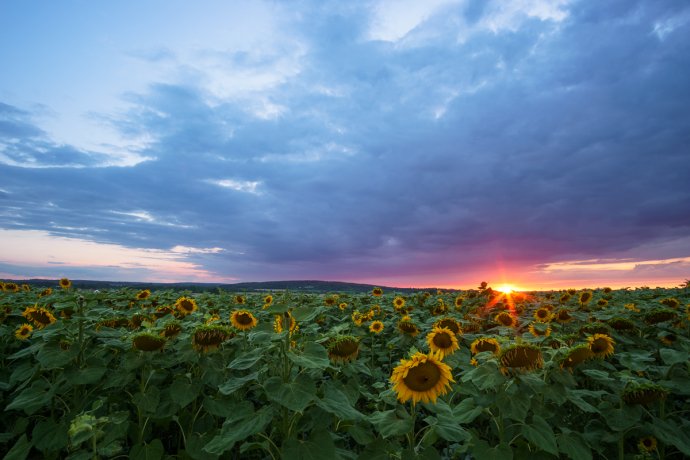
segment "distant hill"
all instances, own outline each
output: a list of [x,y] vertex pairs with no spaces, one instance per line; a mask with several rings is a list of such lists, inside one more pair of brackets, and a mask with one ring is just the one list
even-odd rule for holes
[[[151,289],[158,290],[167,289],[188,290],[193,292],[214,291],[219,289],[231,291],[248,292],[255,292],[284,290],[321,293],[330,292],[345,292],[360,293],[369,292],[375,287],[379,287],[385,291],[391,291],[405,293],[416,292],[422,290],[436,290],[436,288],[403,288],[334,281],[308,280],[296,280],[234,283],[195,283],[191,282],[179,283],[159,283],[112,281],[78,280],[72,280],[73,286],[80,289],[106,289],[130,287],[140,289]],[[30,279],[17,281],[17,283],[43,287],[58,287],[58,280]]]

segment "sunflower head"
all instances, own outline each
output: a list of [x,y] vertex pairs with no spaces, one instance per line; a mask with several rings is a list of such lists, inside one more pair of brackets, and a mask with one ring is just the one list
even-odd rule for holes
[[537,322],[529,325],[529,331],[533,336],[538,337],[549,337],[551,333],[551,329],[550,325],[543,323]]
[[49,296],[51,295],[53,291],[52,288],[49,287],[40,292],[38,296],[40,298],[44,297]]
[[371,323],[369,327],[370,332],[377,334],[378,334],[383,331],[384,325],[382,321],[376,320]]
[[456,310],[460,310],[463,304],[464,298],[461,296],[457,296],[454,300],[454,305]]
[[515,318],[508,312],[503,311],[494,317],[494,321],[501,326],[508,327],[512,327],[516,326],[517,322]]
[[22,340],[27,340],[31,335],[33,331],[33,326],[29,324],[26,323],[21,325],[16,329],[14,334],[17,339]]
[[38,307],[28,307],[22,314],[25,318],[31,322],[37,328],[41,329],[56,322],[57,321],[54,315],[48,310],[44,308]]
[[676,334],[668,332],[663,332],[659,337],[660,342],[665,345],[668,346],[673,346],[676,342],[678,338]]
[[413,337],[419,334],[420,331],[416,324],[407,316],[401,319],[398,323],[398,328],[401,332],[405,334]]
[[218,349],[221,344],[232,337],[232,333],[225,327],[217,325],[204,325],[196,328],[193,334],[192,341],[192,345],[195,350],[204,353]]
[[265,305],[271,305],[273,302],[273,296],[269,294],[270,295],[266,295],[263,300]]
[[381,288],[377,287],[376,287],[372,289],[372,295],[376,297],[379,297],[383,295],[383,291]]
[[655,384],[647,383],[642,384],[636,384],[628,385],[624,390],[621,397],[627,405],[647,405],[666,398],[668,392],[665,388]]
[[157,309],[153,312],[153,316],[158,319],[170,314],[172,314],[174,310],[171,306],[167,306],[163,305],[165,306],[160,306],[156,308]]
[[548,322],[552,319],[552,315],[551,310],[545,307],[541,307],[534,312],[534,317],[535,321],[542,322]]
[[334,306],[336,303],[336,299],[332,296],[328,296],[324,298],[324,304],[327,306]]
[[564,293],[560,296],[559,301],[561,303],[566,303],[570,300],[572,296],[568,293],[566,293],[568,292]]
[[578,301],[581,305],[585,305],[591,301],[593,296],[593,295],[591,291],[584,291],[580,293]]
[[242,305],[246,303],[246,297],[243,295],[235,295],[234,298],[234,303],[237,304]]
[[497,340],[491,337],[480,337],[473,341],[470,347],[471,353],[474,355],[481,352],[489,351],[497,355],[499,354],[501,349],[499,344]]
[[657,308],[650,311],[644,315],[644,320],[646,323],[651,325],[659,323],[676,319],[678,315],[676,311],[672,309],[666,308]]
[[188,297],[184,296],[177,299],[175,303],[175,307],[180,315],[184,317],[194,312],[198,309],[197,303],[196,303],[195,299]]
[[437,354],[441,360],[442,359],[452,354],[459,349],[458,341],[455,333],[451,330],[447,328],[434,327],[434,328],[426,337],[427,342],[432,353]]
[[459,324],[454,318],[446,317],[435,322],[433,327],[445,328],[450,329],[453,333],[458,335],[462,334],[462,330]]
[[502,351],[499,360],[505,371],[508,370],[531,370],[543,367],[543,359],[541,351],[539,347],[529,344],[522,343],[513,345]]
[[139,300],[144,300],[150,297],[151,293],[152,292],[148,289],[147,289],[139,291],[136,295],[136,299]]
[[611,328],[607,324],[603,323],[595,323],[591,324],[586,324],[580,328],[580,333],[587,335],[600,334],[604,334],[611,335]]
[[653,452],[657,450],[657,441],[655,437],[651,436],[646,436],[639,439],[637,444],[639,451],[644,454]]
[[346,335],[344,336],[339,336],[331,340],[328,346],[328,355],[332,362],[350,362],[357,358],[359,351],[359,340],[355,337]]
[[610,356],[614,353],[614,346],[615,342],[609,335],[605,334],[595,334],[587,338],[590,350],[595,358],[604,358]]
[[67,278],[61,278],[59,281],[59,286],[63,289],[69,289],[72,285],[72,281]]
[[342,311],[345,311],[347,309],[348,305],[347,303],[343,302],[342,301],[339,305],[339,309]]
[[572,368],[592,358],[593,358],[593,354],[587,344],[584,344],[571,348],[563,358],[560,363],[561,368]]
[[607,324],[615,330],[618,331],[630,331],[635,329],[635,323],[631,320],[627,318],[619,317],[614,317],[607,321]]
[[7,283],[4,283],[2,289],[4,292],[8,292],[15,293],[20,291],[20,288],[18,284],[11,282]]
[[661,300],[660,303],[665,306],[672,309],[678,309],[680,305],[680,301],[674,298],[667,298]]
[[399,311],[400,310],[404,307],[406,302],[404,298],[400,296],[396,296],[393,301],[393,305],[395,309]]
[[235,328],[239,330],[245,331],[253,329],[258,323],[257,319],[250,312],[246,310],[235,310],[231,315],[230,321]]
[[274,331],[277,333],[282,333],[286,328],[289,329],[290,335],[299,329],[299,327],[290,312],[286,312],[282,314],[275,315],[274,322]]
[[148,352],[153,351],[157,351],[162,349],[166,342],[165,338],[148,332],[143,332],[134,336],[132,340],[133,346],[136,350]]
[[408,360],[403,358],[400,363],[393,371],[390,380],[393,384],[393,388],[397,395],[398,400],[403,403],[412,400],[413,405],[420,401],[427,403],[436,403],[438,396],[446,394],[450,388],[453,381],[450,367],[433,354],[425,354],[417,352]]
[[605,307],[608,306],[608,300],[602,298],[597,301],[597,306],[601,307]]
[[166,338],[170,339],[176,337],[181,332],[182,328],[179,322],[174,321],[165,325],[160,335]]

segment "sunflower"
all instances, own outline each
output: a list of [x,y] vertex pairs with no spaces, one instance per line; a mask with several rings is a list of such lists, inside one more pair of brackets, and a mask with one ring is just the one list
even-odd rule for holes
[[663,344],[668,346],[672,346],[676,343],[677,339],[677,338],[676,334],[670,333],[662,333],[659,339]]
[[292,316],[290,312],[286,312],[281,315],[275,315],[274,324],[274,331],[277,333],[282,333],[285,329],[285,321],[289,321],[289,328],[290,336],[294,332],[298,330],[299,328],[295,320]]
[[534,319],[539,322],[548,322],[552,319],[552,315],[551,311],[547,308],[545,307],[541,307],[534,312]]
[[462,330],[459,324],[454,318],[446,317],[435,322],[433,327],[445,328],[450,329],[454,333],[458,335],[462,334]]
[[581,305],[585,305],[591,301],[593,296],[593,295],[591,291],[584,291],[580,293],[578,301]]
[[18,327],[15,331],[15,336],[17,339],[24,340],[28,339],[31,335],[34,327],[29,324],[25,323]]
[[198,307],[197,306],[196,301],[192,298],[186,297],[184,296],[177,299],[175,306],[181,316],[185,316],[190,314],[196,311]]
[[174,310],[171,306],[160,306],[156,308],[157,309],[153,312],[153,316],[158,319],[163,317],[169,314],[172,314]]
[[356,359],[359,353],[359,341],[356,337],[349,336],[339,336],[330,341],[328,348],[328,355],[330,360],[334,362],[350,362]]
[[426,337],[427,342],[432,353],[436,353],[441,360],[452,354],[459,349],[458,341],[454,332],[447,328],[434,327],[434,329]]
[[633,384],[625,388],[621,396],[624,402],[628,405],[647,405],[666,398],[668,391],[664,388],[658,385],[647,383],[645,384]]
[[651,436],[647,436],[640,439],[637,444],[638,448],[641,453],[649,453],[654,452],[657,448],[657,441],[655,437]]
[[32,307],[28,307],[22,314],[26,319],[32,322],[34,326],[41,329],[56,322],[57,321],[54,315],[50,311],[43,308]]
[[63,289],[69,289],[72,285],[72,281],[67,278],[61,278],[59,281],[59,286]]
[[673,309],[678,309],[680,305],[680,303],[677,299],[673,298],[665,298],[667,299],[662,299],[659,303]]
[[212,324],[212,323],[220,321],[220,319],[221,319],[219,314],[215,313],[208,317],[209,318],[205,320],[205,324]]
[[404,316],[398,323],[398,329],[403,333],[409,335],[413,337],[419,334],[420,331],[416,324],[407,316]]
[[571,295],[567,293],[565,293],[560,296],[559,301],[561,303],[566,303],[571,299]]
[[263,300],[264,300],[264,305],[271,305],[273,302],[273,296],[269,294],[270,295],[266,295]]
[[645,314],[644,321],[648,324],[652,325],[671,320],[676,319],[677,315],[676,311],[666,308],[657,308]]
[[620,317],[614,317],[607,321],[607,324],[617,331],[627,331],[635,329],[635,323],[629,319]]
[[606,307],[608,304],[608,300],[604,299],[600,299],[597,301],[597,305],[600,307]]
[[504,311],[498,314],[494,318],[495,322],[502,326],[508,327],[512,327],[516,326],[517,322],[515,318],[509,313]]
[[216,325],[204,325],[196,328],[193,334],[192,341],[192,347],[196,350],[204,353],[218,349],[222,343],[232,337],[232,335],[228,329],[222,326]]
[[529,331],[533,336],[538,337],[549,337],[551,333],[551,327],[542,323],[536,322],[538,323],[533,323],[529,325]]
[[403,358],[399,365],[393,370],[390,381],[394,384],[393,388],[397,395],[397,399],[404,403],[411,400],[413,405],[420,401],[427,403],[436,403],[437,396],[446,394],[450,388],[453,381],[450,367],[432,354],[424,354],[418,351],[408,360]]
[[489,337],[481,337],[474,340],[470,346],[471,353],[474,355],[481,352],[489,351],[497,355],[500,353],[500,346],[497,340],[493,338]]
[[457,296],[454,300],[454,306],[456,310],[460,310],[463,304],[464,298],[461,296]]
[[256,318],[249,311],[245,310],[235,310],[231,315],[230,320],[233,326],[238,330],[247,331],[252,329],[256,326],[258,322]]
[[541,351],[539,348],[533,345],[523,343],[514,345],[504,350],[501,354],[499,360],[503,367],[502,371],[505,372],[509,369],[514,370],[531,370],[543,367],[543,359]]
[[166,342],[165,338],[148,332],[144,332],[134,336],[132,340],[134,348],[138,350],[147,352],[152,351],[157,351],[162,349]]
[[339,304],[339,308],[341,311],[345,311],[347,308],[348,304],[344,302],[343,302]]
[[4,283],[3,287],[3,291],[7,292],[11,292],[14,293],[19,292],[20,288],[18,284],[14,283]]
[[242,305],[246,303],[246,297],[243,295],[235,295],[234,298],[234,303],[237,304]]
[[405,299],[399,296],[398,296],[394,298],[393,303],[395,309],[399,311],[400,310],[404,307],[406,302]]
[[351,315],[351,319],[356,326],[361,326],[365,318],[359,310],[355,310]]
[[554,314],[553,319],[557,322],[563,324],[570,322],[573,318],[570,314],[569,310],[564,308],[561,308]]
[[167,338],[173,338],[177,336],[182,331],[182,326],[178,322],[174,321],[165,325],[160,335]]
[[381,315],[382,310],[379,304],[374,304],[370,309],[370,311],[371,317]]
[[595,334],[587,338],[589,345],[590,350],[595,358],[604,358],[609,356],[614,353],[614,346],[615,342],[609,335],[605,334]]
[[52,288],[49,287],[40,292],[38,296],[39,298],[52,295],[53,290],[52,292]]
[[382,321],[376,320],[371,323],[369,327],[369,331],[373,333],[378,334],[383,331],[384,325]]
[[582,363],[592,358],[593,354],[588,345],[587,344],[584,344],[571,348],[563,358],[560,364],[561,368],[572,368],[577,365]]
[[372,295],[376,297],[379,297],[383,295],[383,291],[381,288],[377,287],[376,287],[372,289]]
[[625,308],[631,311],[636,312],[640,312],[640,309],[636,307],[636,304],[634,303],[627,303],[629,304],[625,304],[624,307]]
[[332,296],[328,296],[324,298],[324,304],[327,306],[334,306],[336,302],[336,299]]
[[20,289],[26,292],[30,292],[31,291],[31,287],[27,284],[22,284]]
[[136,295],[136,298],[139,300],[144,300],[148,298],[151,294],[151,291],[148,289],[147,289],[139,291]]

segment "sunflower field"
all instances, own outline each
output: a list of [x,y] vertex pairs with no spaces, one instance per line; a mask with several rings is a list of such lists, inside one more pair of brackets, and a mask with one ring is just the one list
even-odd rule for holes
[[407,295],[377,288],[368,293],[234,292],[223,291],[199,293],[170,290],[78,290],[66,278],[52,288],[38,288],[7,282],[0,284],[0,396],[5,413],[0,422],[0,447],[5,459],[217,459],[559,459],[678,459],[690,457],[690,289],[576,290],[503,294],[483,283],[478,289],[463,291],[422,291]]

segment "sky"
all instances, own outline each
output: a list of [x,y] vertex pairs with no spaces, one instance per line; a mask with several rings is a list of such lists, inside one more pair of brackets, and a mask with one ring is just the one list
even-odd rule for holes
[[359,282],[388,286],[465,288],[510,283],[527,290],[596,287],[677,286],[690,277],[690,5],[684,0],[504,0],[238,1],[124,0],[119,2],[2,0],[0,12],[0,279],[58,278],[152,282],[228,282],[313,279]]

